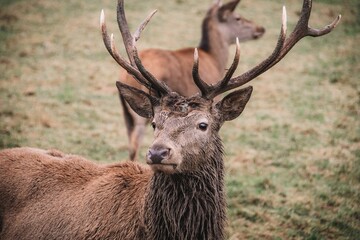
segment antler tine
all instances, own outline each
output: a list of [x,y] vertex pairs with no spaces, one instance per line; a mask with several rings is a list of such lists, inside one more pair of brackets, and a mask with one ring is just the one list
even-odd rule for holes
[[133,47],[135,43],[135,41],[132,35],[129,30],[127,21],[124,8],[124,1],[122,0],[118,0],[117,11],[117,18],[118,26],[122,36],[125,49],[129,59],[132,66],[136,66],[132,53]]
[[158,93],[167,94],[171,92],[165,83],[159,81],[145,69],[140,60],[138,54],[135,44],[140,37],[141,32],[142,32],[151,18],[156,12],[156,10],[151,13],[140,25],[134,35],[134,38],[130,33],[126,19],[124,9],[124,5],[123,0],[118,0],[117,13],[117,19],[119,28],[122,35],[123,40],[126,51],[130,62],[121,57],[116,48],[114,42],[113,34],[109,37],[106,26],[105,22],[105,18],[104,11],[101,11],[100,20],[100,25],[102,33],[103,40],[106,47],[111,56],[115,59],[117,63],[136,79],[139,83],[143,85],[150,90],[154,90],[160,92]]
[[341,15],[338,15],[336,19],[330,24],[326,26],[321,29],[316,29],[309,27],[309,23],[308,25],[312,7],[312,0],[304,0],[301,15],[293,31],[290,35],[288,39],[287,39],[281,52],[277,59],[270,65],[268,67],[265,71],[272,67],[282,59],[296,44],[299,41],[306,36],[317,37],[325,35],[331,32],[337,25],[341,19]]
[[216,4],[220,6],[222,4],[222,0],[214,0],[214,2],[213,0],[214,4]]
[[163,82],[159,81],[149,72],[146,69],[142,64],[142,63],[138,55],[136,48],[134,46],[134,51],[133,49],[135,63],[142,75],[149,81],[152,88],[158,91],[159,91],[159,93],[167,94],[171,92],[170,88]]
[[134,67],[136,65],[138,69],[141,73],[149,82],[151,87],[161,93],[166,94],[172,91],[167,87],[165,83],[158,80],[151,74],[148,72],[142,64],[140,59],[138,53],[136,46],[136,42],[140,37],[141,33],[145,28],[148,23],[152,17],[157,11],[157,10],[152,11],[144,21],[140,24],[138,28],[135,32],[134,36],[130,33],[127,22],[124,9],[124,0],[118,0],[117,15],[117,19],[119,28],[122,35],[125,48],[131,63]]
[[227,85],[220,89],[219,88],[215,90],[214,96],[218,95],[227,91],[238,87],[243,85],[247,83],[261,74],[268,70],[281,60],[295,45],[298,41],[307,36],[317,37],[322,36],[332,31],[337,25],[341,18],[341,14],[330,24],[321,29],[314,29],[308,26],[308,23],[311,11],[312,5],[312,0],[304,0],[300,18],[296,26],[293,31],[287,39],[285,35],[286,25],[286,11],[285,6],[283,7],[282,28],[277,45],[273,53],[265,60],[250,70],[246,72],[239,76],[232,78]]
[[209,95],[208,97],[211,98],[215,97],[217,92],[216,93],[216,89],[221,89],[225,87],[227,85],[235,71],[236,71],[240,58],[240,45],[239,40],[240,39],[236,38],[236,50],[233,62],[232,63],[232,64],[226,73],[224,78],[218,83],[214,86],[213,85],[213,90]]
[[149,89],[151,88],[147,81],[136,68],[133,67],[130,63],[120,56],[115,47],[114,42],[113,33],[109,38],[105,21],[105,17],[104,10],[102,10],[100,16],[100,27],[102,32],[102,36],[104,44],[109,53],[119,65],[128,71],[136,79],[143,85]]
[[151,19],[155,14],[157,11],[157,9],[154,10],[149,14],[147,18],[145,18],[141,24],[140,24],[138,28],[134,34],[134,38],[135,42],[139,40],[140,38],[140,36],[142,32]]
[[132,55],[134,59],[134,61],[139,70],[145,78],[149,80],[150,83],[153,87],[161,92],[166,93],[170,93],[171,91],[165,83],[163,82],[158,81],[151,73],[146,70],[141,61],[139,55],[138,57],[138,52],[136,46],[136,42],[140,39],[141,33],[145,28],[146,26],[153,16],[157,11],[158,10],[153,10],[148,16],[139,26],[137,30],[135,32],[133,38],[133,44]]
[[193,79],[195,83],[200,90],[201,91],[201,95],[205,97],[207,96],[210,90],[210,88],[208,84],[202,80],[199,74],[199,57],[197,48],[195,48],[194,51],[194,62],[192,71]]
[[309,28],[309,32],[308,35],[314,37],[318,37],[324,35],[325,35],[330,32],[336,27],[340,20],[342,16],[339,14],[336,19],[334,19],[332,23],[328,25],[321,29],[317,29]]
[[265,71],[266,67],[270,65],[281,53],[281,49],[282,49],[286,38],[287,22],[286,13],[286,9],[287,8],[283,7],[282,22],[281,28],[277,43],[275,48],[273,52],[268,58],[264,60],[259,64],[250,70],[237,77],[229,79],[227,85],[222,87],[223,88],[216,88],[212,94],[212,96],[216,96],[227,91],[238,87],[243,85],[258,76]]

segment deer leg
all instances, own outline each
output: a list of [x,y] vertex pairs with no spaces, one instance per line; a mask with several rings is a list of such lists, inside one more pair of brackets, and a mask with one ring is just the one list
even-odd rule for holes
[[[134,119],[130,111],[131,111],[128,105],[123,97],[122,97],[119,92],[119,96],[123,111],[124,119],[128,137],[130,144],[131,142],[131,137],[134,130]],[[133,161],[136,154],[133,152],[132,147],[129,147],[129,154],[130,160],[132,160]]]
[[[134,118],[135,120],[135,124],[131,135],[129,140],[130,140],[129,152],[130,154],[130,159],[133,161],[137,159],[141,142],[143,138],[145,130],[145,126],[147,123],[147,119],[141,117],[136,115]],[[135,113],[133,112],[133,114],[137,114]]]
[[135,161],[137,159],[138,151],[144,134],[145,128],[146,123],[147,125],[148,120],[137,115],[129,106],[126,102],[124,98],[119,94],[120,101],[123,109],[124,118],[129,142],[129,156],[131,161]]

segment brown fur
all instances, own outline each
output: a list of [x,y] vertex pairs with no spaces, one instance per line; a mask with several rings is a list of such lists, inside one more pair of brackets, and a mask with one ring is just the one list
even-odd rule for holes
[[[200,64],[199,72],[202,79],[208,83],[213,84],[220,80],[223,75],[224,75],[229,54],[229,46],[235,42],[237,36],[241,41],[245,41],[258,38],[265,32],[264,28],[240,16],[233,12],[239,1],[235,0],[226,4],[221,7],[215,3],[208,11],[202,23],[202,35],[200,43],[198,47],[199,52]],[[191,96],[199,91],[193,81],[191,69],[192,69],[194,56],[194,48],[186,48],[173,51],[158,49],[148,49],[140,52],[140,57],[144,66],[150,72],[158,79],[164,82],[174,91],[184,96]],[[131,110],[120,96],[123,108],[123,112],[128,134],[130,159],[134,161],[137,157],[139,146],[145,130],[146,119],[139,116]],[[120,73],[120,81],[126,84],[146,91],[146,88],[142,86],[130,75],[123,69]]]
[[[146,93],[136,93],[131,87],[121,89],[121,94],[129,102],[139,103],[140,98],[143,104],[135,111],[144,112],[152,112],[153,121],[156,122],[155,139],[150,149],[165,147],[169,149],[171,154],[159,164],[152,161],[152,157],[148,155],[147,162],[152,170],[138,163],[130,162],[108,165],[98,165],[78,156],[65,154],[52,150],[48,151],[30,148],[17,148],[0,151],[0,239],[148,239],[224,239],[225,211],[224,170],[222,155],[223,148],[218,133],[223,121],[230,119],[223,116],[238,116],[250,97],[251,89],[234,93],[240,96],[232,105],[226,102],[235,98],[226,97],[219,103],[197,97],[185,98],[174,93],[159,99],[160,105],[154,104]],[[205,131],[197,128],[200,121],[205,121],[210,127]],[[234,104],[237,100],[241,104]]]
[[1,178],[0,185],[0,216],[2,224],[0,235],[0,239],[133,239],[142,239],[136,235],[141,233],[142,209],[136,206],[143,205],[145,192],[152,174],[148,168],[129,162],[120,164],[108,165],[97,165],[81,157],[73,155],[66,155],[58,156],[43,150],[28,148],[17,148],[0,151],[0,174]]

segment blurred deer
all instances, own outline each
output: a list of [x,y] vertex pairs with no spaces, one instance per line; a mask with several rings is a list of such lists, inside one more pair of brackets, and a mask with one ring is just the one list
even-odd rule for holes
[[[223,79],[212,85],[207,84],[199,73],[199,55],[195,49],[192,74],[195,83],[200,91],[192,96],[183,96],[171,90],[164,82],[157,79],[144,68],[138,55],[135,43],[149,19],[148,17],[134,35],[130,34],[125,18],[123,0],[118,1],[118,19],[129,61],[118,54],[112,37],[108,36],[103,11],[101,15],[101,27],[105,46],[115,60],[146,87],[149,91],[143,91],[120,82],[115,83],[121,95],[133,110],[142,117],[151,119],[154,130],[154,140],[147,153],[146,162],[149,167],[139,163],[130,161],[108,165],[99,165],[78,156],[64,154],[55,150],[48,151],[30,148],[17,148],[0,151],[0,239],[135,239],[139,240],[170,239],[180,240],[191,239],[220,240],[225,238],[226,208],[224,181],[223,145],[219,135],[219,131],[224,122],[233,120],[241,114],[252,93],[252,86],[236,90],[221,99],[215,98],[221,94],[239,87],[247,83],[269,69],[282,59],[299,40],[306,36],[319,37],[330,32],[340,20],[340,16],[328,26],[319,30],[308,27],[308,22],[311,10],[311,0],[305,0],[298,23],[290,36],[286,38],[286,13],[284,7],[282,26],[276,48],[270,56],[252,69],[237,77],[232,77],[239,60],[239,46],[238,42],[234,61]],[[158,95],[152,95],[147,92],[155,91]]]
[[[202,60],[199,72],[206,83],[210,84],[214,84],[224,75],[229,55],[229,49],[230,45],[235,44],[235,39],[238,38],[240,42],[256,39],[262,36],[266,30],[263,27],[237,14],[234,10],[241,0],[234,0],[222,5],[219,0],[211,6],[202,22],[202,34],[200,43],[198,47],[198,52]],[[193,61],[193,56],[194,48],[186,48],[173,51],[158,49],[148,49],[140,52],[139,55],[144,66],[158,79],[166,83],[172,90],[184,96],[191,96],[199,91],[198,87],[193,83],[191,72]],[[148,120],[137,115],[128,105],[120,94],[120,96],[129,142],[129,154],[131,161],[137,158],[138,152],[145,129]],[[146,88],[139,83],[123,68],[120,74],[120,81],[126,84],[146,91]]]

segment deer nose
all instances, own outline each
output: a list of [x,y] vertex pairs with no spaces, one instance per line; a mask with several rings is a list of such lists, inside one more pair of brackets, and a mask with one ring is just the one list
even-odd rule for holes
[[161,161],[168,157],[170,154],[170,150],[169,148],[159,147],[152,147],[154,148],[150,148],[148,152],[148,156],[147,156],[150,161],[151,159],[151,163],[154,164],[161,164]]
[[261,26],[257,26],[256,29],[255,33],[254,34],[254,38],[258,38],[262,36],[265,32],[265,28]]

